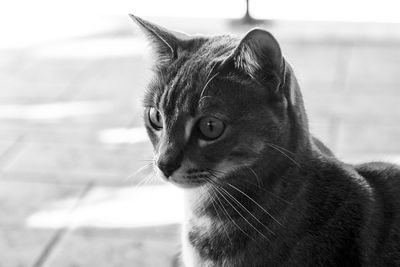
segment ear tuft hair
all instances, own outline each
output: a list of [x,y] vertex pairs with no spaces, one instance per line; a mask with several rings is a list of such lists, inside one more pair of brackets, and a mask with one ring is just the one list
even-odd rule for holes
[[129,15],[135,23],[137,23],[143,31],[148,37],[151,41],[156,51],[159,56],[161,61],[174,59],[177,57],[178,47],[179,49],[180,40],[170,31],[162,27],[155,24],[149,22],[141,18],[131,14]]
[[260,29],[253,29],[245,35],[235,50],[233,56],[235,67],[244,71],[251,76],[256,76],[257,71],[261,71],[266,68],[273,69],[280,72],[283,62],[282,52],[279,45],[275,38],[267,31]]

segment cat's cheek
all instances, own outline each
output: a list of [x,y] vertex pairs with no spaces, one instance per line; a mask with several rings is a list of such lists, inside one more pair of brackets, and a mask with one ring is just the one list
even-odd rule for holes
[[212,142],[199,140],[199,144],[195,152],[195,156],[192,157],[189,155],[195,161],[205,162],[210,165],[214,165],[219,162],[220,162],[228,157],[233,147],[238,140],[235,137],[227,136],[226,138]]
[[252,140],[248,145],[250,155],[251,153],[252,155],[257,157],[262,154],[262,153],[266,146],[264,142],[261,140]]
[[217,142],[220,141],[221,141],[220,138],[216,140],[207,140],[199,139],[197,144],[200,149],[204,149],[208,147],[216,145]]
[[153,146],[154,151],[156,151],[160,138],[161,134],[161,131],[156,131],[153,129],[148,128],[150,127],[146,127],[146,130],[149,138]]
[[216,178],[219,179],[223,179],[233,174],[237,171],[242,168],[251,166],[257,159],[256,157],[250,157],[246,158],[238,157],[234,157],[232,158],[228,158],[215,165],[216,166],[212,169],[217,173]]
[[216,165],[213,170],[217,173],[215,178],[222,179],[227,176],[228,176],[237,170],[237,169],[241,167],[233,161],[228,160],[224,160]]
[[198,142],[199,149],[200,148],[204,148],[210,143],[207,141],[199,139]]

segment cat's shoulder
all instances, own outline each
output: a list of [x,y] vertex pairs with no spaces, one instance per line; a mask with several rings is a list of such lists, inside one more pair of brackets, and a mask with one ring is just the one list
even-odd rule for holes
[[372,162],[354,166],[359,174],[365,178],[375,189],[375,195],[380,204],[380,210],[382,219],[382,223],[380,225],[380,234],[378,237],[379,248],[376,252],[382,262],[386,266],[398,266],[400,259],[400,253],[398,249],[400,242],[400,166],[393,164],[381,162]]
[[370,162],[366,163],[355,165],[356,170],[361,174],[364,176],[371,177],[376,177],[376,179],[387,180],[385,181],[399,180],[400,178],[400,166],[395,164],[383,162]]
[[368,163],[360,164],[354,166],[355,170],[373,187],[376,193],[375,194],[381,201],[386,209],[389,209],[391,213],[400,219],[400,198],[400,166],[394,164],[381,162],[372,162]]
[[400,193],[400,166],[394,164],[382,162],[368,162],[370,163],[365,163],[354,166],[357,172],[367,180],[371,184],[378,188],[380,190],[384,190],[389,194],[390,192],[395,193]]

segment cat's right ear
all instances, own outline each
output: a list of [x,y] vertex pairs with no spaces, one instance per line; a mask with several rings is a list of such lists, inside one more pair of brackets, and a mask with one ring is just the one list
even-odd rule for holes
[[176,33],[173,32],[155,24],[149,22],[139,17],[129,14],[135,23],[137,23],[146,35],[150,40],[152,44],[155,49],[155,51],[159,57],[159,60],[163,61],[167,61],[172,60],[177,58],[180,44],[185,36],[184,34],[179,33],[179,38]]
[[230,56],[223,61],[220,65],[220,69],[236,69],[244,72],[256,80],[263,80],[263,75],[266,73],[275,73],[281,77],[284,70],[284,62],[280,46],[272,34],[264,30],[256,28],[248,32],[240,41]]

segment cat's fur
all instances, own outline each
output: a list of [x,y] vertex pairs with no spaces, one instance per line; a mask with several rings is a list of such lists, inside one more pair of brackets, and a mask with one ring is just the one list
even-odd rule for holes
[[[149,87],[144,100],[146,126],[155,151],[155,160],[159,167],[172,166],[172,175],[159,174],[174,184],[185,188],[186,217],[182,235],[182,256],[184,267],[199,266],[400,266],[400,167],[384,163],[371,163],[355,166],[339,162],[326,146],[309,133],[306,114],[298,84],[293,71],[282,55],[278,43],[268,32],[260,29],[251,30],[242,40],[227,35],[211,37],[185,35],[171,32],[137,17],[131,16],[151,39],[159,56],[155,70],[155,78]],[[198,120],[203,116],[216,116],[225,122],[226,128],[222,136],[215,140],[205,140],[198,134]],[[148,111],[151,106],[159,110],[164,122],[163,129],[156,129],[149,124]]]

